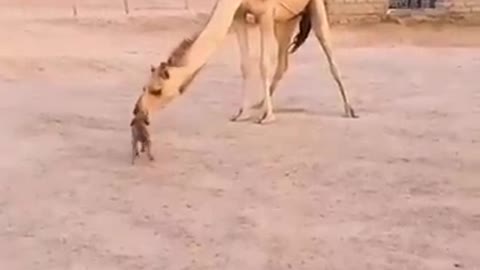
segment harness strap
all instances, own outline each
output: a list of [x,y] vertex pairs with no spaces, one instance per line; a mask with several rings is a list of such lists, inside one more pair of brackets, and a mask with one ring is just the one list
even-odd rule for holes
[[291,15],[298,15],[296,11],[295,11],[284,2],[285,1],[280,0],[279,2],[282,7],[283,7],[291,13],[293,14]]

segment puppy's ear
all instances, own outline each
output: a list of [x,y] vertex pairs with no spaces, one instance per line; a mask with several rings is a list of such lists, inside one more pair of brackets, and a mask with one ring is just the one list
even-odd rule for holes
[[141,100],[142,96],[140,95],[135,103],[133,111],[133,115],[137,115],[139,112],[141,108],[140,109],[141,104]]

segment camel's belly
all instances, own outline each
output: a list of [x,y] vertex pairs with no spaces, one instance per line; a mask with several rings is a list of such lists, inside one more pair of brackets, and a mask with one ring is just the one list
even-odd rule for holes
[[269,7],[273,5],[275,9],[275,20],[280,21],[288,20],[302,12],[305,8],[309,1],[310,0],[244,0],[242,7],[247,10],[247,12],[252,14],[257,17],[262,15]]
[[246,10],[247,12],[252,14],[256,16],[259,16],[264,13],[267,9],[268,5],[267,6],[267,1],[259,0],[244,0],[242,6],[242,8]]

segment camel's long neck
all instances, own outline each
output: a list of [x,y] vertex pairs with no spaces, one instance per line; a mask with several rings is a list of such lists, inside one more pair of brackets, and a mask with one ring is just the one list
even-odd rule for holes
[[242,0],[219,0],[216,4],[209,20],[206,26],[200,33],[197,38],[188,51],[186,57],[186,65],[179,68],[178,73],[183,75],[185,80],[194,75],[209,59],[225,38],[233,21],[235,14],[242,2]]

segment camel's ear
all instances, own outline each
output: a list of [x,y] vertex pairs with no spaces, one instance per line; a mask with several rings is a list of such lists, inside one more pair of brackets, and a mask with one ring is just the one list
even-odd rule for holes
[[164,79],[169,79],[170,77],[170,75],[167,68],[167,63],[163,62],[162,62],[159,67],[160,73],[159,71],[159,76]]
[[168,70],[164,70],[160,73],[160,77],[164,79],[168,79],[170,78],[170,74],[169,74]]
[[135,118],[133,118],[130,123],[130,126],[133,126],[135,121]]
[[152,64],[150,68],[151,73],[154,73],[155,72],[155,68]]

